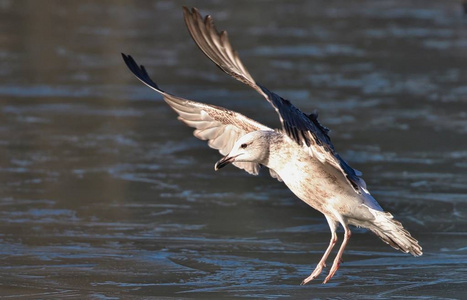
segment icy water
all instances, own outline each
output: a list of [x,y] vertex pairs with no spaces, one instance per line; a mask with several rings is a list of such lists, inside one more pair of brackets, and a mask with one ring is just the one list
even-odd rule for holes
[[[244,298],[439,299],[466,299],[467,270],[467,22],[460,1],[184,1],[0,1],[0,297],[4,299],[67,299]],[[355,228],[338,274],[326,285],[321,284],[327,271],[307,286],[298,285],[314,268],[329,243],[330,232],[324,217],[298,200],[286,187],[265,173],[256,178],[231,166],[214,173],[213,166],[221,155],[193,137],[192,130],[176,120],[176,116],[158,96],[134,78],[121,60],[120,52],[131,54],[147,68],[162,88],[180,96],[233,109],[270,126],[279,127],[278,117],[268,103],[253,91],[223,74],[196,48],[185,28],[180,7],[184,4],[213,15],[219,29],[228,29],[231,40],[253,77],[288,99],[307,113],[318,108],[321,122],[332,129],[331,136],[338,151],[354,167],[363,171],[368,187],[384,208],[392,212],[421,243],[425,255],[417,258],[393,250],[370,232]]]

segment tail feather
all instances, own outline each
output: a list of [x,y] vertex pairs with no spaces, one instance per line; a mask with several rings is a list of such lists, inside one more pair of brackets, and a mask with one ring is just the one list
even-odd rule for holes
[[411,235],[402,225],[399,221],[393,219],[393,217],[390,213],[369,209],[375,217],[373,224],[374,225],[368,228],[375,233],[380,239],[394,248],[403,252],[411,254],[415,256],[420,256],[423,254],[422,249],[417,240],[411,236]]

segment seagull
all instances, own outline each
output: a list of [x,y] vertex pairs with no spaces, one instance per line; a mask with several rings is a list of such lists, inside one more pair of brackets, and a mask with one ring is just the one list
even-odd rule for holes
[[207,140],[210,147],[218,150],[224,156],[213,166],[216,171],[230,164],[257,176],[261,166],[267,167],[272,177],[282,182],[301,200],[324,215],[330,228],[331,234],[329,245],[314,270],[301,284],[303,285],[318,277],[326,266],[326,261],[337,241],[336,230],[340,223],[344,230],[343,240],[327,276],[322,283],[327,283],[335,274],[341,263],[344,250],[351,236],[349,225],[366,228],[374,233],[384,242],[396,249],[417,256],[422,255],[422,249],[418,242],[389,212],[385,212],[368,190],[360,172],[352,168],[336,151],[328,134],[329,130],[319,122],[317,113],[305,114],[296,107],[288,100],[281,97],[255,81],[241,61],[238,54],[232,47],[226,31],[218,32],[211,16],[202,17],[196,7],[191,10],[183,6],[185,23],[191,36],[202,52],[224,72],[254,89],[268,101],[276,111],[282,125],[282,129],[272,129],[239,113],[222,107],[193,101],[178,97],[164,91],[151,79],[143,65],[138,65],[130,55],[122,54],[123,59],[130,70],[139,80],[162,95],[165,101],[178,115],[178,119],[194,129],[194,136],[202,140]]

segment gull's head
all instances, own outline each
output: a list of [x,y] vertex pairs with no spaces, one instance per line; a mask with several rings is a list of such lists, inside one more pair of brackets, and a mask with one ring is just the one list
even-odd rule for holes
[[255,131],[247,134],[238,139],[235,143],[232,149],[229,154],[228,154],[217,162],[214,167],[216,171],[221,168],[222,168],[231,163],[236,162],[253,162],[263,164],[267,158],[269,154],[269,131]]

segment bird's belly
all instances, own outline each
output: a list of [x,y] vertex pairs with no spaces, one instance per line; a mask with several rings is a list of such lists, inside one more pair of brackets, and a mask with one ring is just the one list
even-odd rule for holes
[[290,163],[280,170],[276,171],[290,190],[300,199],[315,209],[327,215],[333,215],[336,210],[345,214],[351,210],[353,206],[360,203],[358,196],[347,182],[343,174],[331,167],[327,169],[321,162],[311,159],[297,160]]

